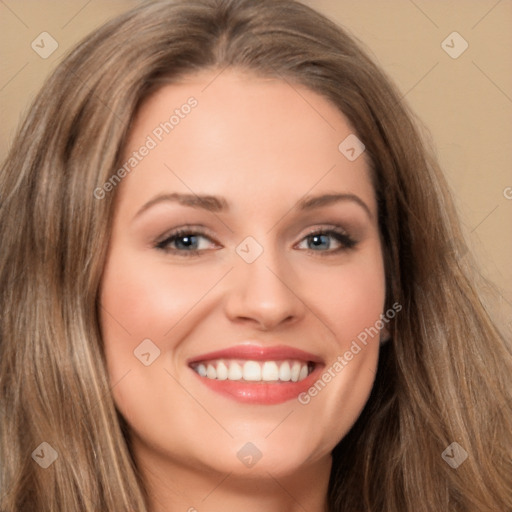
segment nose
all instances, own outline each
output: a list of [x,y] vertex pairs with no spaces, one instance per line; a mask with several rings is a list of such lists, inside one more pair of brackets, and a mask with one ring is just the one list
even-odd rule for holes
[[263,331],[272,330],[284,325],[290,325],[299,321],[304,314],[305,306],[295,291],[293,275],[290,271],[285,272],[283,268],[277,268],[276,265],[268,266],[264,258],[260,257],[257,261],[250,264],[241,261],[231,274],[232,285],[225,306],[226,315],[233,322],[251,324],[256,328]]

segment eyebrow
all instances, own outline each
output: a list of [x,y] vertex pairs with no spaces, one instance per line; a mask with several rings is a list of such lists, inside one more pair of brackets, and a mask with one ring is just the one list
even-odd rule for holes
[[[164,194],[159,194],[144,204],[136,213],[135,218],[139,216],[153,206],[163,202],[175,202],[182,205],[205,210],[212,212],[220,212],[228,210],[229,206],[226,199],[220,196],[173,193],[168,193]],[[317,196],[307,196],[298,201],[293,209],[304,211],[331,205],[340,202],[349,201],[354,202],[362,207],[371,219],[373,218],[372,212],[368,206],[359,196],[349,193],[337,193],[333,194],[325,194]]]
[[317,196],[308,196],[303,198],[297,203],[296,208],[300,210],[309,210],[333,204],[339,202],[349,201],[354,202],[363,208],[371,220],[373,217],[372,212],[366,203],[357,195],[350,193],[334,193],[332,194],[325,194]]
[[153,206],[163,202],[176,202],[182,205],[206,210],[212,212],[220,212],[228,209],[228,203],[224,198],[208,195],[185,194],[175,193],[170,193],[166,194],[160,194],[150,200],[142,206],[136,214],[135,217],[139,216]]

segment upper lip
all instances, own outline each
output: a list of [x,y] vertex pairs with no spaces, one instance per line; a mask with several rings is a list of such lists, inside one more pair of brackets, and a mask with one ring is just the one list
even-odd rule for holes
[[306,362],[321,363],[323,362],[320,357],[308,352],[295,348],[283,345],[268,346],[252,343],[244,343],[227,348],[206,353],[189,359],[188,364],[197,363],[201,361],[220,359],[239,359],[265,361],[268,360],[274,361],[283,360],[302,360]]

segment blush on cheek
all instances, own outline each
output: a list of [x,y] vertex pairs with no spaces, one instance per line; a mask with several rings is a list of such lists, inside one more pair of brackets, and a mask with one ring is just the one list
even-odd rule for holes
[[312,298],[308,301],[308,306],[315,311],[315,315],[324,325],[329,327],[329,331],[336,334],[336,341],[339,350],[343,350],[347,346],[362,333],[370,331],[372,335],[367,335],[367,341],[378,340],[379,336],[376,332],[375,325],[383,312],[385,297],[385,284],[382,272],[377,271],[382,266],[378,265],[373,268],[368,266],[356,265],[347,265],[333,273],[322,276],[316,275],[307,292],[307,296]]
[[179,268],[174,269],[160,261],[155,262],[153,258],[148,258],[144,261],[138,260],[134,262],[127,258],[113,254],[116,264],[111,266],[107,265],[103,280],[103,292],[101,296],[101,304],[106,311],[105,320],[109,322],[117,321],[123,329],[135,335],[147,336],[151,332],[160,337],[193,306],[207,289],[206,285],[212,280],[207,278],[205,283],[200,272],[195,272],[192,280],[189,272]]

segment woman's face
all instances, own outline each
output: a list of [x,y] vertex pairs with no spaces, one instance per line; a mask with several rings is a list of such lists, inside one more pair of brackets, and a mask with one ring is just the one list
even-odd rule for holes
[[123,158],[128,164],[111,187],[119,188],[110,246],[101,286],[101,324],[114,402],[131,428],[134,452],[141,463],[192,471],[205,470],[239,474],[286,475],[304,467],[330,467],[330,451],[354,424],[370,394],[378,360],[379,338],[374,332],[384,308],[385,282],[375,197],[365,153],[354,159],[360,148],[354,145],[353,130],[343,115],[327,100],[308,89],[276,79],[264,79],[228,70],[220,74],[203,72],[162,88],[145,103],[135,121]]

